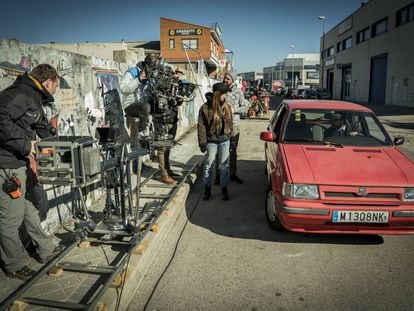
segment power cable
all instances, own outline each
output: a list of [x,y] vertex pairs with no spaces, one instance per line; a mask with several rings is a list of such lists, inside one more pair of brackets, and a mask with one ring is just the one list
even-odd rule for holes
[[157,288],[163,277],[169,268],[171,264],[174,259],[177,252],[178,246],[180,242],[184,232],[187,226],[189,221],[192,217],[195,211],[197,210],[198,204],[202,196],[202,194],[200,194],[196,200],[195,204],[192,208],[191,212],[184,225],[180,233],[175,246],[174,249],[173,253],[168,263],[161,274],[152,290],[150,295],[147,300],[144,306],[144,311],[147,310],[149,304]]

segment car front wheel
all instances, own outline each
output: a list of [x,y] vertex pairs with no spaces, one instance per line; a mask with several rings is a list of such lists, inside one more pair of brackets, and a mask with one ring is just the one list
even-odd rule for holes
[[285,229],[280,222],[275,210],[275,206],[274,202],[273,193],[271,188],[270,185],[267,191],[265,206],[266,219],[268,224],[272,230],[279,231],[285,231]]

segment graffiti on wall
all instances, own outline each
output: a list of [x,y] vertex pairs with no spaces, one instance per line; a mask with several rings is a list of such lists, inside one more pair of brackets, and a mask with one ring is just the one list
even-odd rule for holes
[[29,56],[25,55],[21,55],[20,62],[15,64],[6,60],[0,60],[0,77],[4,77],[8,76],[17,77],[17,76],[22,74],[27,71],[31,71],[31,64]]
[[59,75],[59,87],[62,89],[70,89],[71,87],[70,82],[69,82],[72,72],[72,68],[70,64],[64,59],[59,59],[58,62],[57,66],[57,70]]
[[114,72],[108,71],[110,72],[97,72],[96,75],[97,80],[98,84],[98,87],[105,93],[116,88],[117,88],[119,82],[118,79],[118,75]]

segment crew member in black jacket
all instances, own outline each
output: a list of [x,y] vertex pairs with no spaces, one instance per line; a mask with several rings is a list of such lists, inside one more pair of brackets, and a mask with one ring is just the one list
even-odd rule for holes
[[27,187],[28,176],[32,173],[29,163],[35,156],[35,144],[37,137],[42,138],[53,134],[53,129],[48,123],[42,107],[54,101],[53,95],[58,85],[59,79],[57,72],[53,67],[47,64],[37,65],[29,74],[27,72],[19,76],[12,85],[0,92],[0,231],[0,257],[8,276],[24,280],[30,278],[36,272],[24,264],[22,243],[19,238],[19,228],[23,222],[37,249],[37,258],[39,262],[44,263],[62,249],[59,247],[55,247],[51,238],[41,227],[38,211],[28,198],[32,189]]

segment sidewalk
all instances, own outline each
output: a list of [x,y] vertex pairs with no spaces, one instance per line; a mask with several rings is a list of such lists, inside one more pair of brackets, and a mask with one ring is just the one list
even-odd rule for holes
[[[125,285],[123,289],[119,309],[124,311],[157,253],[179,214],[185,209],[186,200],[192,183],[194,183],[196,176],[192,174],[189,182],[183,184],[175,196],[167,206],[166,212],[161,215],[157,222],[159,226],[157,230],[150,231],[145,238],[140,248],[136,248],[130,258]],[[99,278],[80,273],[68,273],[64,272],[59,276],[43,276],[29,292],[29,297],[37,297],[43,299],[66,301],[76,303],[88,301],[91,294],[89,290],[92,284],[99,286],[100,282]],[[121,251],[112,245],[91,246],[86,250],[75,247],[63,261],[84,263],[88,265],[103,265],[114,264]],[[181,138],[179,142],[171,151],[171,163],[173,171],[179,171],[180,166],[196,164],[202,162],[203,156],[199,150],[197,142],[196,131],[193,130]],[[0,271],[0,303],[25,282],[19,280],[7,278],[4,273]],[[120,285],[108,289],[100,300],[104,303],[108,310],[114,310],[120,293]],[[63,230],[55,233],[55,243],[66,245],[73,243],[74,234]],[[26,264],[34,270],[38,270],[44,267],[32,258],[27,256]],[[98,203],[88,209],[93,212],[102,212],[104,203]],[[47,308],[30,305],[24,310],[48,310]],[[165,189],[153,188],[156,193]],[[150,167],[143,170],[152,170]],[[154,163],[154,168],[158,165]]]
[[414,107],[409,107],[386,105],[364,105],[374,111],[377,116],[385,128],[392,138],[399,136],[403,136],[405,139],[405,143],[397,147],[402,151],[414,162]]

